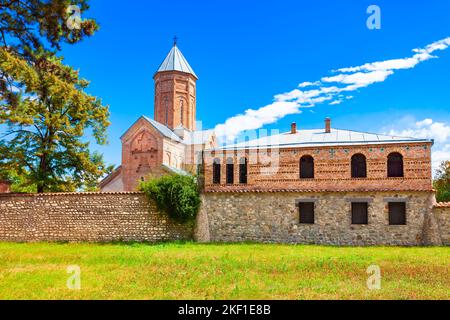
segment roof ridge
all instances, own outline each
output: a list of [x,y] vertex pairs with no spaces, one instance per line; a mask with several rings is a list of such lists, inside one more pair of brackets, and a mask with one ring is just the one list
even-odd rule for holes
[[166,56],[165,58],[158,68],[156,73],[160,72],[171,71],[178,71],[190,74],[194,76],[197,80],[198,78],[194,71],[184,56],[179,48],[175,44]]

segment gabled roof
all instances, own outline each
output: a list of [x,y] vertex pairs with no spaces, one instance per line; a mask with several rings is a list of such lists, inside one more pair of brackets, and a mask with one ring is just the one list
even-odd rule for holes
[[120,174],[121,174],[122,168],[122,166],[121,165],[116,168],[109,174],[105,177],[99,182],[99,186],[102,187],[109,183],[111,181]]
[[209,141],[210,136],[214,134],[214,129],[209,130],[195,131],[187,131],[185,135],[184,139],[182,139],[169,128],[155,120],[150,118],[146,116],[141,116],[121,137],[125,136],[128,131],[141,119],[145,120],[155,128],[159,133],[165,137],[177,142],[188,145],[197,144],[203,144]]
[[172,130],[156,121],[145,116],[141,116],[130,126],[124,134],[122,134],[121,138],[123,138],[138,121],[142,119],[146,121],[150,124],[160,133],[164,136],[171,139],[176,141],[181,142],[181,140]]
[[142,118],[144,118],[146,120],[165,137],[169,138],[178,142],[182,142],[182,141],[179,136],[174,133],[171,129],[155,120],[145,116],[142,116]]
[[214,150],[242,149],[247,148],[253,148],[276,147],[284,148],[291,147],[305,147],[326,146],[349,145],[384,144],[399,143],[428,142],[434,143],[432,139],[420,139],[409,137],[402,137],[379,134],[337,129],[331,129],[331,133],[326,133],[324,129],[312,129],[310,130],[300,130],[293,134],[289,132],[270,136],[220,147]]
[[175,43],[174,45],[162,63],[158,69],[156,73],[160,72],[169,71],[179,71],[191,74],[198,79],[197,75],[195,73],[189,64],[186,59],[176,45]]

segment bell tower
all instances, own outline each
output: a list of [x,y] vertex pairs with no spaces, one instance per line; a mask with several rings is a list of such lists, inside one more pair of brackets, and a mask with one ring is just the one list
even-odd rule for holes
[[196,130],[195,126],[196,116],[196,82],[198,78],[189,64],[177,46],[177,40],[175,37],[173,46],[153,77],[155,85],[154,116],[155,120],[171,129],[182,127],[188,130],[192,131]]

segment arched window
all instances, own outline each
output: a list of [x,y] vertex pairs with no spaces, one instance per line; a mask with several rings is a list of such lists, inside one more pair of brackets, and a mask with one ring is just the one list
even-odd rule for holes
[[221,178],[221,167],[220,160],[219,158],[215,158],[213,162],[213,184],[220,184]]
[[300,160],[300,177],[301,179],[308,178],[314,178],[314,158],[308,155],[304,155],[306,156],[302,156]]
[[180,97],[180,121],[181,125],[183,125],[184,111],[184,101],[182,97]]
[[403,156],[399,153],[395,152],[388,155],[388,177],[402,177],[404,176],[403,167]]
[[234,182],[234,167],[233,158],[227,158],[226,167],[226,183],[229,184],[233,184]]
[[354,154],[351,159],[351,177],[354,178],[365,178],[367,177],[366,158],[363,154]]
[[241,159],[240,157],[239,168],[239,183],[243,184],[247,184],[247,167],[248,163],[247,162],[247,158],[243,157]]
[[164,98],[165,118],[165,124],[167,127],[168,123],[168,112],[169,114],[168,98],[166,95]]

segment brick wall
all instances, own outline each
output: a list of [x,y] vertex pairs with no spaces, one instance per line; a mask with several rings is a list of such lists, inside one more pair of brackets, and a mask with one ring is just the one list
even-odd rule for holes
[[140,118],[136,123],[131,126],[125,134],[121,137],[122,147],[122,167],[121,171],[123,187],[125,191],[136,191],[141,178],[161,170],[160,166],[163,161],[163,137],[147,120]]
[[15,241],[19,242],[38,241],[89,241],[93,242],[124,241],[155,241],[185,239],[190,239],[192,232],[188,228],[173,223],[166,217],[157,212],[154,204],[148,200],[144,194],[140,193],[66,193],[64,194],[22,195],[4,194],[0,195],[0,241]]
[[0,193],[9,193],[10,191],[10,183],[6,181],[0,181]]
[[[431,171],[431,143],[406,143],[404,144],[391,144],[305,148],[291,148],[268,150],[255,150],[216,152],[205,152],[204,159],[205,192],[216,191],[262,190],[312,190],[316,191],[387,190],[432,190]],[[387,156],[394,151],[402,154],[404,165],[404,178],[387,178]],[[367,178],[351,178],[351,156],[357,153],[362,153],[367,158]],[[299,160],[304,155],[311,155],[314,159],[314,179],[299,179]],[[248,184],[239,184],[239,161],[241,157],[248,157]],[[221,184],[212,184],[213,159],[218,157],[221,161]],[[228,157],[233,158],[234,166],[234,184],[226,185],[226,168],[225,164]]]
[[[450,216],[439,214],[440,223],[439,228],[432,228],[436,224],[431,214],[434,202],[434,194],[430,192],[279,192],[260,192],[228,193],[204,193],[203,198],[203,204],[198,218],[197,237],[198,241],[212,241],[235,242],[247,241],[285,243],[305,243],[343,245],[405,245],[409,246],[426,244],[438,245],[442,244],[440,235],[436,233],[438,229],[448,238]],[[404,201],[406,205],[406,225],[389,225],[388,203],[394,201]],[[368,201],[368,225],[354,225],[351,221],[351,201]],[[314,202],[315,210],[315,224],[299,224],[299,210],[296,204],[299,200]]]

